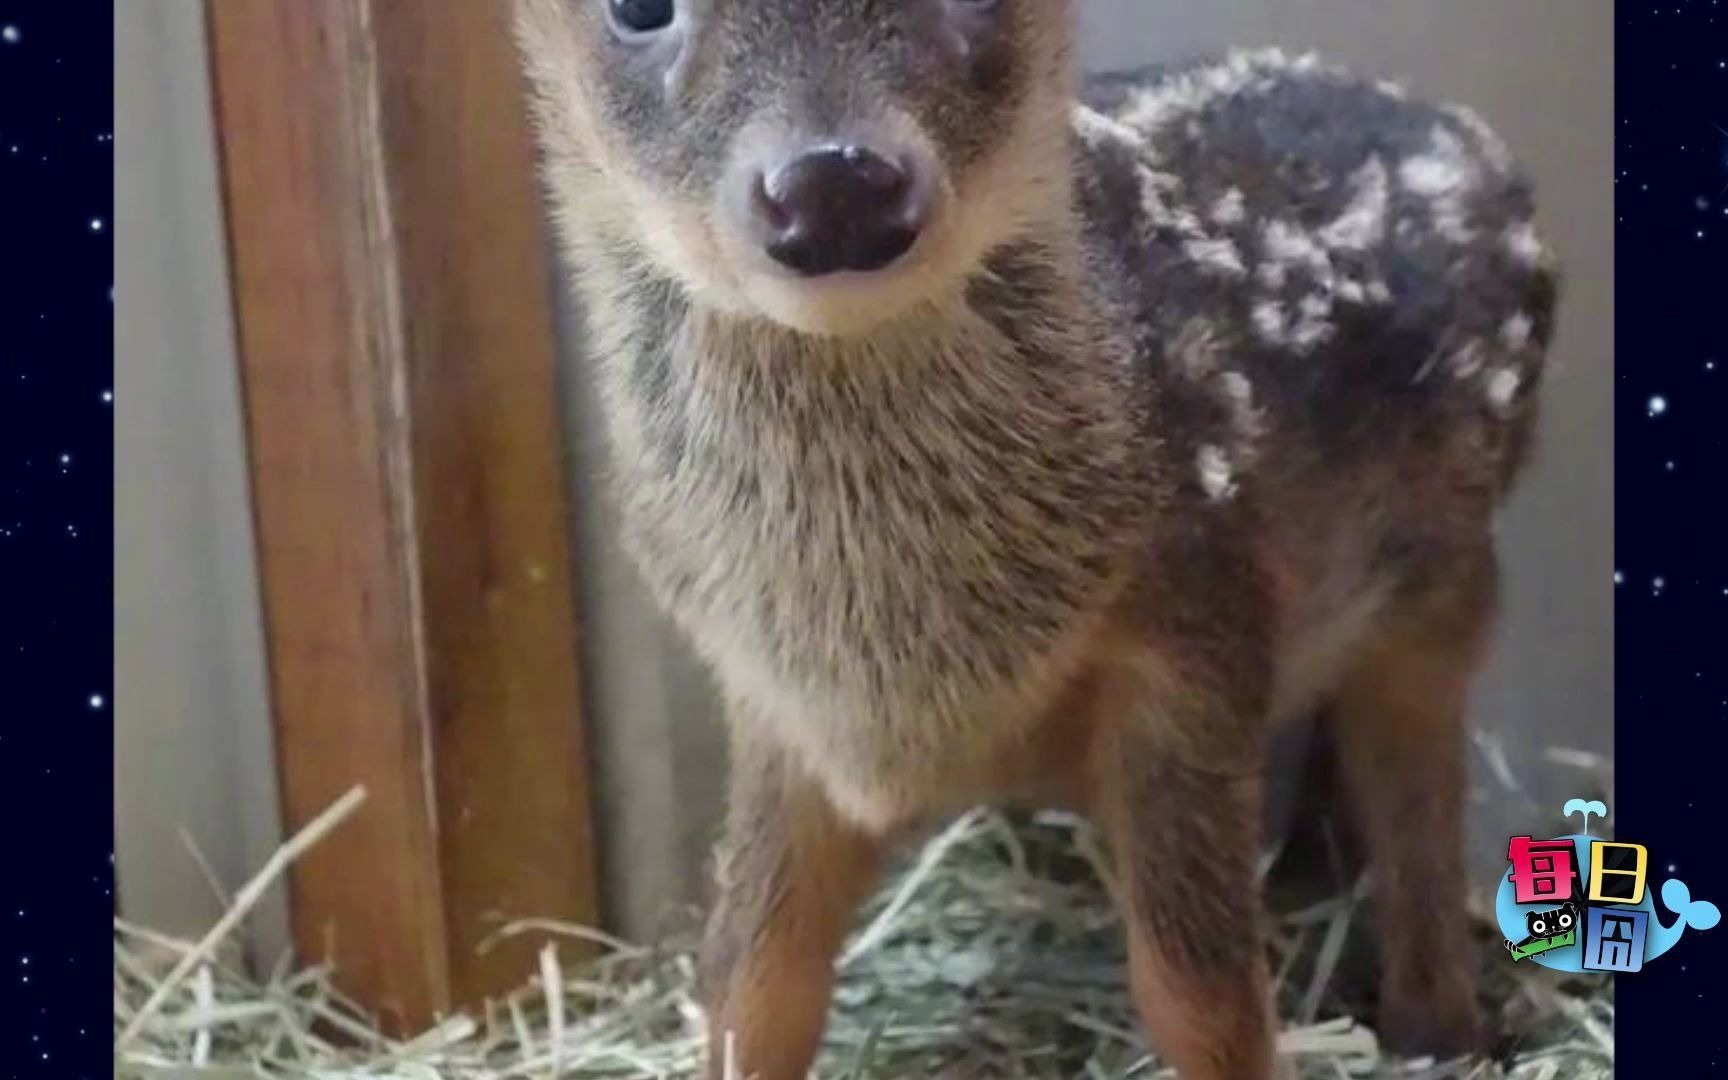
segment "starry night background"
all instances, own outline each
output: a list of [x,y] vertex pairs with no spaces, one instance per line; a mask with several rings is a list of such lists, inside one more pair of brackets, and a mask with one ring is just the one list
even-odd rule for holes
[[[1653,882],[1672,863],[1694,894],[1728,910],[1728,843],[1722,818],[1728,756],[1728,571],[1728,5],[1718,0],[1670,0],[1660,5],[1622,0],[1617,6],[1616,628],[1617,836],[1650,846]],[[1617,982],[1621,1059],[1630,1075],[1701,1076],[1728,1073],[1728,927],[1688,933],[1671,959]]]
[[112,173],[112,9],[105,4],[0,1],[0,572],[0,1078],[94,1078],[112,1074],[109,926],[113,910],[110,682],[112,678]]
[[[108,7],[0,0],[0,495],[0,937],[0,1077],[93,1077],[111,1072],[111,1001],[103,988],[113,901],[111,772],[112,584],[112,30]],[[1723,790],[1728,706],[1728,142],[1728,9],[1718,0],[1669,0],[1665,6],[1620,3],[1616,182],[1618,259],[1617,426],[1617,832],[1650,846],[1658,869],[1672,862],[1696,895],[1728,906]],[[1634,1075],[1704,1076],[1727,1069],[1728,929],[1689,935],[1674,959],[1618,982],[1621,1059]]]

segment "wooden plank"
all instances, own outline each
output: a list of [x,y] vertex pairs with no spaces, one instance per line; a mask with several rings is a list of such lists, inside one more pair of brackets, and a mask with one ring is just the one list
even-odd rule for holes
[[387,161],[405,165],[393,175],[410,354],[409,400],[414,429],[415,497],[424,592],[438,617],[427,620],[426,633],[452,977],[462,998],[520,983],[538,945],[527,938],[481,958],[472,945],[494,927],[491,915],[548,915],[593,923],[597,918],[586,750],[580,725],[570,559],[546,252],[507,0],[465,0],[455,4],[376,3]]
[[592,839],[578,695],[546,283],[525,134],[501,0],[426,7],[355,0],[214,0],[208,6],[285,818],[292,830],[356,780],[373,791],[367,810],[294,873],[291,894],[295,939],[314,959],[331,952],[345,987],[404,1029],[526,977],[532,941],[478,958],[474,947],[499,917],[536,915],[592,921],[595,915]]

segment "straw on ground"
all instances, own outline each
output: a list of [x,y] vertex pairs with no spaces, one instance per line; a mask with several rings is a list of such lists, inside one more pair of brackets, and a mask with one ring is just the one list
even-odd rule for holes
[[[1098,878],[1109,871],[1090,827],[1071,815],[1052,813],[1014,818],[975,810],[930,841],[863,913],[841,968],[819,1075],[827,1078],[1022,1077],[1028,1080],[1154,1080],[1172,1075],[1144,1044],[1125,990],[1120,927]],[[359,805],[353,792],[277,854],[200,942],[181,942],[117,921],[115,951],[116,1077],[209,1080],[260,1076],[350,1080],[683,1080],[701,1075],[705,1025],[693,992],[695,965],[689,934],[648,947],[630,946],[583,927],[529,918],[502,928],[495,938],[531,934],[543,940],[537,972],[520,991],[404,1042],[389,1039],[336,990],[325,968],[294,972],[287,963],[257,980],[220,961],[217,948],[290,862]],[[1516,970],[1485,934],[1485,966],[1509,1046],[1498,1061],[1394,1063],[1383,1057],[1373,1033],[1351,1015],[1362,994],[1345,975],[1346,942],[1360,935],[1362,891],[1346,887],[1337,896],[1278,920],[1267,949],[1278,980],[1282,1016],[1297,1018],[1280,1034],[1278,1047],[1302,1079],[1387,1076],[1515,1080],[1608,1080],[1613,1071],[1613,998],[1607,980],[1561,982],[1556,972]],[[558,948],[566,936],[607,946],[600,958],[578,963]]]

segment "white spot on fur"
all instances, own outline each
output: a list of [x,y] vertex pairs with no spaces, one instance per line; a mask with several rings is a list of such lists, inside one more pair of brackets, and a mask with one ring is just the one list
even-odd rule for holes
[[1487,360],[1487,343],[1480,339],[1471,339],[1455,349],[1445,344],[1435,350],[1418,370],[1414,381],[1420,382],[1426,379],[1436,367],[1443,366],[1456,378],[1462,381],[1471,378],[1481,370]]
[[1472,173],[1461,144],[1453,133],[1436,126],[1428,153],[1409,158],[1401,166],[1400,175],[1403,185],[1413,193],[1432,200],[1451,195],[1471,183]]
[[1489,403],[1498,413],[1505,414],[1510,408],[1521,384],[1521,378],[1518,372],[1509,367],[1496,370],[1491,376],[1487,385],[1486,392]]
[[1222,62],[1176,73],[1135,93],[1120,114],[1121,121],[1138,130],[1150,140],[1174,124],[1187,121],[1219,100],[1245,93],[1264,93],[1276,85],[1275,76],[1281,74],[1313,75],[1322,71],[1318,55],[1308,54],[1293,59],[1280,49],[1232,51]]
[[1197,453],[1197,471],[1203,490],[1215,501],[1224,501],[1235,493],[1236,487],[1230,463],[1223,450],[1216,446],[1205,445]]
[[1510,149],[1504,141],[1479,113],[1464,105],[1450,104],[1442,107],[1444,111],[1468,130],[1475,138],[1483,155],[1493,169],[1502,174],[1511,173],[1514,162]]
[[1508,228],[1502,239],[1507,250],[1520,265],[1533,269],[1542,265],[1547,259],[1546,249],[1532,223],[1525,222]]
[[1076,104],[1072,110],[1071,121],[1074,130],[1087,145],[1095,147],[1107,143],[1115,143],[1138,149],[1144,147],[1145,141],[1138,131],[1114,118],[1083,105]]
[[1319,295],[1311,295],[1301,300],[1300,315],[1291,333],[1291,344],[1299,351],[1307,351],[1330,337],[1332,329],[1329,319],[1332,309],[1331,300]]
[[1527,313],[1519,312],[1506,320],[1501,329],[1501,339],[1507,348],[1515,352],[1524,350],[1530,343],[1534,327],[1533,320]]
[[1247,270],[1234,243],[1225,238],[1191,239],[1185,243],[1184,249],[1187,256],[1205,269],[1230,277],[1246,277]]
[[1305,352],[1327,339],[1332,334],[1332,327],[1326,316],[1330,314],[1331,304],[1325,298],[1317,295],[1304,298],[1294,319],[1290,317],[1284,304],[1275,300],[1266,300],[1256,304],[1250,315],[1259,338],[1268,344]]
[[1217,224],[1227,226],[1239,224],[1245,220],[1246,216],[1245,196],[1239,188],[1233,187],[1217,200],[1211,209],[1211,218]]
[[1473,234],[1467,225],[1466,197],[1475,187],[1478,177],[1476,165],[1459,138],[1452,131],[1437,125],[1433,130],[1428,151],[1405,160],[1399,168],[1400,179],[1405,189],[1429,202],[1435,228],[1445,237],[1460,243],[1468,241]]
[[1237,371],[1228,371],[1220,374],[1219,381],[1225,392],[1227,398],[1237,405],[1246,407],[1251,404],[1252,384],[1246,376]]
[[1142,164],[1136,170],[1139,183],[1143,211],[1151,224],[1157,227],[1174,229],[1186,239],[1204,240],[1209,238],[1198,217],[1189,209],[1176,205],[1175,198],[1181,191],[1181,181],[1172,175],[1154,170]]
[[1402,101],[1407,98],[1407,89],[1399,83],[1389,80],[1379,80],[1375,84],[1377,90],[1384,95],[1395,100]]
[[1284,307],[1279,301],[1267,300],[1256,304],[1252,311],[1251,317],[1258,335],[1265,341],[1271,344],[1282,344],[1286,343],[1285,330],[1286,319]]
[[1320,239],[1329,248],[1357,251],[1364,250],[1379,242],[1384,237],[1390,196],[1388,172],[1379,157],[1375,155],[1352,176],[1350,182],[1355,194],[1340,216],[1321,230]]
[[1465,379],[1472,377],[1479,371],[1485,360],[1485,344],[1479,340],[1472,340],[1452,354],[1448,361],[1448,366],[1456,378]]
[[1333,330],[1329,320],[1333,306],[1332,297],[1339,284],[1329,252],[1317,241],[1316,236],[1287,221],[1273,220],[1262,231],[1262,250],[1266,260],[1258,267],[1258,279],[1268,290],[1282,290],[1291,269],[1306,269],[1313,278],[1315,290],[1299,301],[1299,311],[1293,325],[1287,320],[1282,306],[1268,301],[1256,308],[1252,316],[1261,337],[1270,343],[1306,351],[1328,338]]
[[1253,454],[1253,444],[1263,433],[1263,417],[1253,403],[1251,382],[1244,374],[1234,371],[1227,371],[1220,374],[1217,381],[1230,408],[1233,428],[1244,444],[1240,449],[1240,457]]
[[1264,228],[1262,235],[1264,252],[1267,257],[1277,263],[1308,266],[1317,271],[1330,269],[1330,258],[1314,237],[1291,223],[1275,219]]

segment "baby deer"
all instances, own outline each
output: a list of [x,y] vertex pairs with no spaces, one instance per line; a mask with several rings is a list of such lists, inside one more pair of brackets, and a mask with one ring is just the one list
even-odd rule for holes
[[1554,314],[1556,278],[1532,223],[1532,198],[1499,139],[1469,110],[1421,104],[1308,58],[1258,51],[1181,69],[1076,79],[1071,0],[515,0],[552,212],[579,286],[634,556],[653,592],[711,666],[728,703],[733,772],[703,973],[715,1075],[730,1044],[741,1075],[777,1080],[805,1077],[823,1029],[837,949],[889,846],[912,829],[982,800],[1071,805],[1099,823],[1117,859],[1134,1000],[1152,1043],[1190,1080],[1271,1076],[1274,1038],[1256,875],[1266,745],[1284,721],[1325,716],[1387,911],[1429,915],[1383,920],[1380,1032],[1403,1050],[1461,1051],[1479,1036],[1463,897],[1460,831],[1465,697],[1496,607],[1493,519],[1523,459]]

